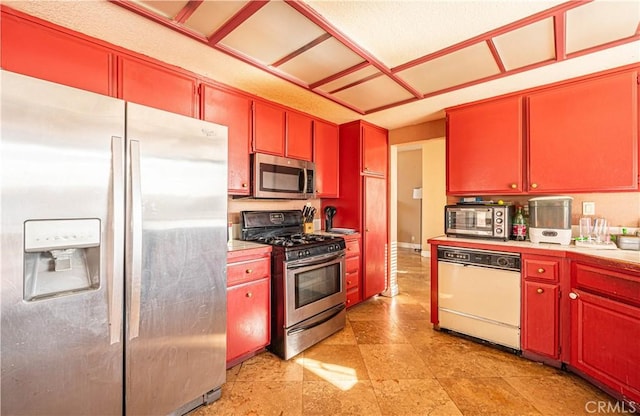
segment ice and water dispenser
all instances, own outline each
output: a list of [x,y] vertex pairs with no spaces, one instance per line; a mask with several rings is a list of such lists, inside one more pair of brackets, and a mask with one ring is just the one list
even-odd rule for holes
[[32,301],[70,293],[98,288],[100,284],[100,219],[61,219],[59,220],[27,220],[24,224],[24,300]]

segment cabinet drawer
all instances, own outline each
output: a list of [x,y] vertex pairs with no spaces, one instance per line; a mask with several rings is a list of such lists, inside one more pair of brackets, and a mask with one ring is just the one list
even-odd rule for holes
[[600,293],[611,299],[616,299],[635,304],[640,305],[640,278],[630,274],[617,272],[594,266],[578,263],[574,263],[574,268],[573,272],[574,280],[572,284],[574,287]]
[[360,260],[359,256],[355,256],[357,257],[351,257],[346,259],[345,264],[345,268],[347,273],[350,272],[356,272],[359,270],[360,266]]
[[349,307],[354,305],[360,302],[360,296],[359,289],[357,288],[347,292],[346,299],[346,306]]
[[345,273],[346,289],[348,291],[353,288],[357,288],[359,285],[359,274],[358,270],[354,270],[356,271],[348,271]]
[[228,264],[227,275],[227,287],[244,282],[250,281],[270,276],[270,259],[266,258],[260,258],[260,259]]
[[559,260],[553,260],[529,259],[524,259],[524,268],[525,278],[541,279],[551,281],[557,281],[559,273]]
[[359,255],[360,252],[359,247],[359,240],[355,239],[355,240],[346,241],[346,256],[348,257],[355,256]]

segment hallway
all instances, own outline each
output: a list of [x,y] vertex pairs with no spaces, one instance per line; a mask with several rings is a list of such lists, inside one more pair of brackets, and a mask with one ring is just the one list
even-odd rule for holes
[[429,260],[408,249],[400,249],[398,255],[398,278],[400,293],[394,298],[376,297],[349,309],[345,329],[286,362],[269,353],[263,353],[229,370],[221,399],[209,406],[195,410],[192,415],[487,415],[570,415],[593,414],[599,401],[616,402],[606,394],[574,375],[489,347],[433,330],[429,320]]

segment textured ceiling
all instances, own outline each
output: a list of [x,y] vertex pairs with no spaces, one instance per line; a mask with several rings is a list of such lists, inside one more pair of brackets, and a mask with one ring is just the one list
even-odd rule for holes
[[446,107],[569,78],[640,61],[640,2],[634,0],[585,2],[535,1],[312,1],[145,1],[108,2],[2,1],[11,7],[201,74],[246,91],[338,123],[360,118],[388,128],[395,128],[439,118]]

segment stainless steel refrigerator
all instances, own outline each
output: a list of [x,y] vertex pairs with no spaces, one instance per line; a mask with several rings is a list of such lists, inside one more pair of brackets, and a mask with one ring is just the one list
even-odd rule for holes
[[225,379],[226,318],[227,128],[222,126],[3,71],[1,77],[1,323],[1,414],[6,415],[143,415],[181,414],[200,404],[217,399]]

